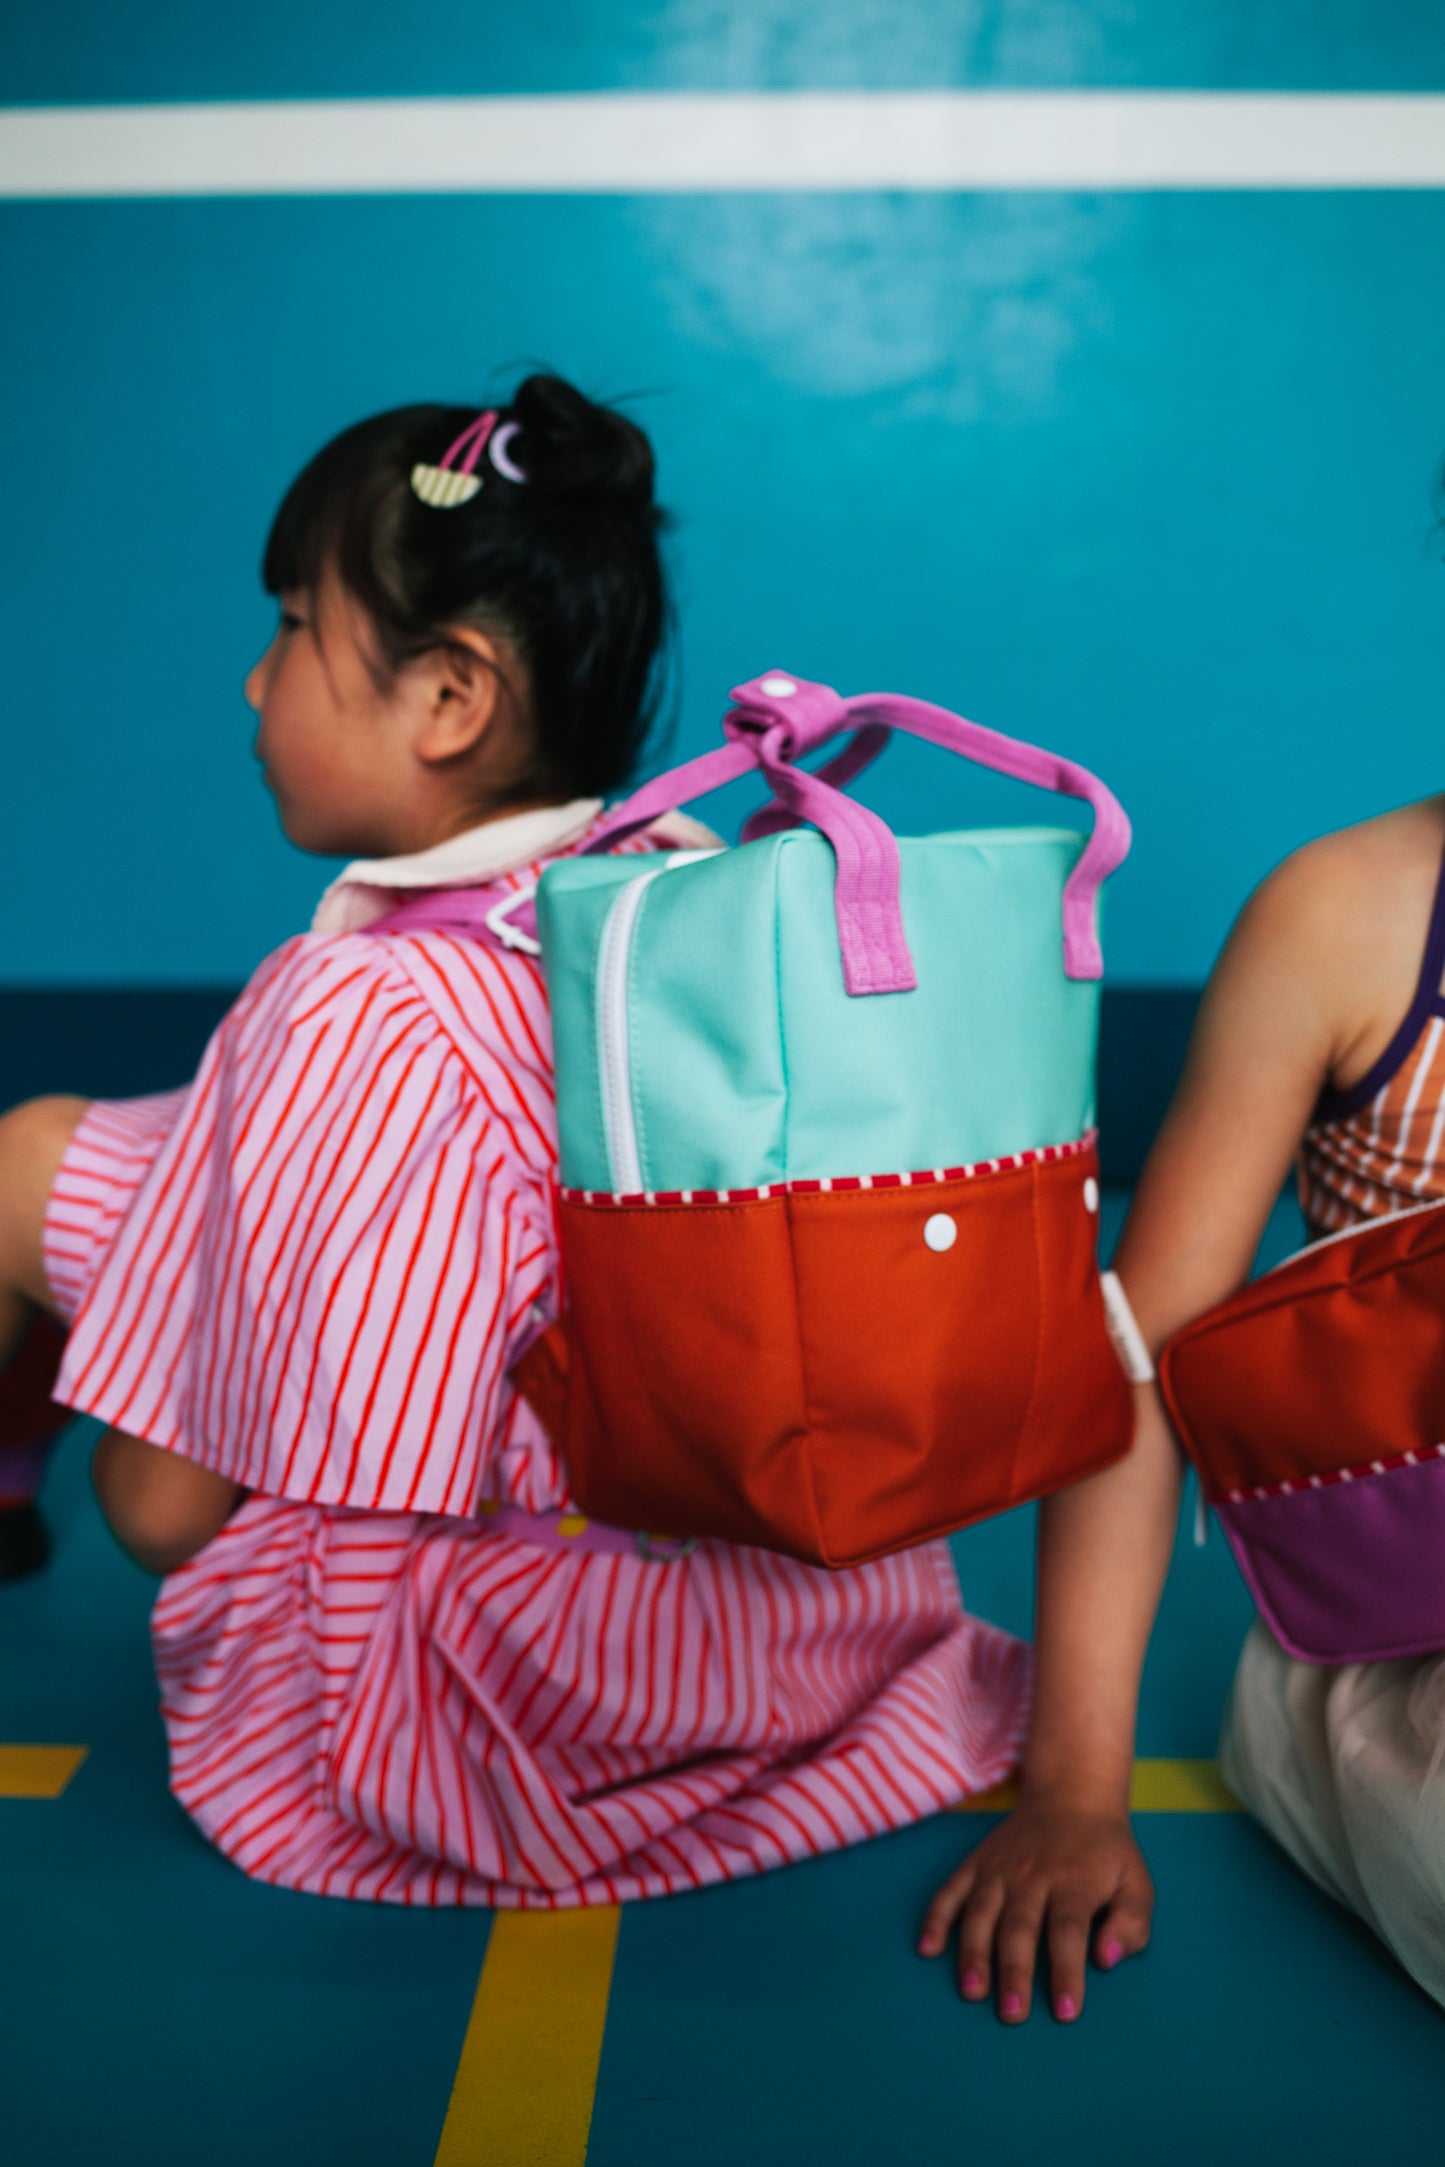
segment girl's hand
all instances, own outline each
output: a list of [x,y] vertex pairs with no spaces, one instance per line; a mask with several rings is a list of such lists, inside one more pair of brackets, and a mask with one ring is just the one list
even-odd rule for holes
[[1152,1881],[1125,1815],[1025,1797],[1009,1819],[992,1831],[938,1891],[929,1906],[917,1948],[925,1957],[941,1954],[955,1921],[959,1922],[958,1977],[964,1999],[982,2002],[994,1987],[1002,2020],[1021,2023],[1029,2014],[1036,1961],[1041,1940],[1047,1945],[1053,2011],[1059,2021],[1073,2022],[1083,2007],[1086,1958],[1092,1940],[1093,1961],[1106,1971],[1148,1944],[1154,1899]]

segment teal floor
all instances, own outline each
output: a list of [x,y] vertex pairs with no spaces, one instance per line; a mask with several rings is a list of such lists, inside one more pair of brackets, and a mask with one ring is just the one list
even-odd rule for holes
[[[1092,1984],[1084,2021],[1067,2030],[1038,2015],[1019,2031],[957,2001],[946,1966],[917,1961],[910,1940],[926,1893],[987,1824],[950,1816],[870,1847],[731,1888],[630,1909],[622,1921],[589,2156],[590,2167],[872,2167],[926,2160],[1076,2163],[1342,2167],[1384,2153],[1432,2162],[1445,2142],[1445,2021],[1351,1920],[1313,1892],[1242,1816],[1169,1816],[1139,1822],[1160,1897],[1149,1955]],[[291,1896],[253,1886],[208,1850],[169,1801],[144,1628],[152,1586],[113,1547],[87,1497],[83,1424],[62,1445],[48,1490],[58,1558],[44,1579],[0,1592],[0,1741],[86,1743],[92,1754],[60,1801],[0,1801],[0,2161],[7,2167],[291,2167],[430,2167],[486,1941],[484,1915],[408,1914]],[[1198,1552],[1185,1529],[1146,1678],[1139,1750],[1151,1755],[1208,1755],[1248,1604],[1218,1536]],[[1024,1630],[1029,1610],[1031,1516],[1022,1513],[959,1538],[957,1552],[970,1606]]]

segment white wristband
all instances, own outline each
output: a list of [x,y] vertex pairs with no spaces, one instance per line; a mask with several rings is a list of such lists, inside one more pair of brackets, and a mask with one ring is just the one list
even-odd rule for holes
[[1145,1342],[1122,1284],[1115,1272],[1107,1271],[1101,1274],[1107,1329],[1126,1375],[1133,1384],[1153,1382],[1156,1373]]

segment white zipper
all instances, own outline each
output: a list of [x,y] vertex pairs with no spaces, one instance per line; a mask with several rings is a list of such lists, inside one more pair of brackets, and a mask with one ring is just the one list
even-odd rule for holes
[[599,1087],[603,1132],[613,1194],[638,1194],[645,1190],[632,1086],[628,998],[631,957],[636,924],[647,887],[669,869],[717,854],[712,850],[687,850],[670,853],[664,862],[622,886],[610,905],[599,938],[596,977],[596,1023]]

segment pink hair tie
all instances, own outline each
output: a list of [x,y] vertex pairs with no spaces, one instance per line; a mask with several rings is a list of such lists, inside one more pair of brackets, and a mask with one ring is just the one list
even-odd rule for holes
[[490,446],[490,461],[497,473],[511,482],[524,482],[528,477],[508,455],[508,447],[519,432],[519,424],[510,421],[497,428],[498,410],[486,410],[462,432],[436,465],[419,462],[413,467],[410,478],[412,490],[420,500],[434,508],[450,509],[471,501],[483,487],[483,477],[475,471],[484,450]]

